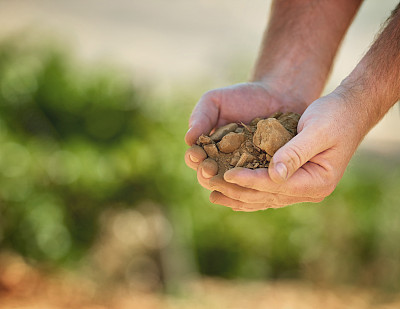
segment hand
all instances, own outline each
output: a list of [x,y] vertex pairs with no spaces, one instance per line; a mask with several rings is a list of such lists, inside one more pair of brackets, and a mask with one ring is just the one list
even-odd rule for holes
[[[229,87],[213,90],[204,94],[195,107],[189,121],[189,130],[185,137],[187,145],[193,145],[197,139],[202,134],[207,134],[213,129],[228,123],[241,121],[247,123],[257,117],[266,117],[278,111],[291,111],[302,113],[307,105],[302,101],[296,100],[289,96],[289,93],[282,94],[271,86],[267,86],[258,82],[253,82],[234,85]],[[207,156],[201,147],[197,146],[193,146],[187,151],[185,157],[186,164],[197,171],[198,181],[205,188],[210,189],[209,183],[209,179],[217,174],[218,168],[215,161],[211,159],[204,160]]]
[[235,210],[248,211],[255,211],[270,208],[276,208],[300,202],[319,202],[332,193],[342,176],[353,154],[368,130],[366,123],[367,116],[361,110],[361,104],[357,106],[348,100],[344,100],[342,96],[333,93],[312,103],[303,114],[298,125],[298,135],[276,152],[268,169],[259,169],[253,170],[242,168],[235,168],[228,171],[222,176],[213,177],[209,183],[211,191],[210,202],[230,207]]

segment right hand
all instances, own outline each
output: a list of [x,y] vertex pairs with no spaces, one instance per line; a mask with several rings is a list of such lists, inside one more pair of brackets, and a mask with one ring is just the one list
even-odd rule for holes
[[212,130],[228,123],[237,122],[249,123],[253,119],[257,117],[266,117],[278,111],[285,112],[296,112],[301,114],[307,107],[306,102],[302,102],[288,96],[288,94],[282,94],[263,84],[258,82],[248,82],[209,91],[203,95],[195,107],[189,121],[189,129],[185,136],[185,140],[188,145],[193,147],[188,149],[185,155],[185,161],[188,166],[197,171],[198,181],[205,188],[210,189],[209,183],[209,179],[216,175],[219,170],[215,161],[211,159],[204,160],[208,157],[201,147],[194,145],[198,137],[202,134],[209,134]]
[[275,153],[268,168],[261,168],[253,170],[244,168],[233,168],[226,172],[223,177],[215,177],[210,180],[210,184],[214,192],[210,195],[210,199],[213,203],[230,207],[236,210],[247,211],[256,211],[271,208],[277,208],[292,204],[306,202],[320,202],[334,190],[343,175],[350,160],[361,141],[375,121],[370,110],[366,107],[367,103],[356,100],[352,96],[337,90],[333,93],[314,101],[306,110],[298,123],[298,134]]

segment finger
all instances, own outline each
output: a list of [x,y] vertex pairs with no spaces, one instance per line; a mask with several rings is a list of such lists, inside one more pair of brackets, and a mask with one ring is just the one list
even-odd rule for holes
[[284,194],[276,193],[264,192],[244,187],[225,181],[223,177],[218,175],[210,179],[209,183],[211,190],[219,192],[232,199],[247,203],[260,203],[283,206],[304,202],[319,202],[322,201],[318,198],[313,198],[305,196],[289,196]]
[[219,113],[219,109],[215,103],[217,98],[215,93],[210,92],[202,96],[202,97],[197,104],[194,109],[190,118],[189,123],[189,129],[185,136],[185,140],[188,145],[193,145],[197,139],[201,134],[207,134],[216,126],[218,118]]
[[240,186],[259,191],[282,194],[288,196],[308,198],[313,202],[318,202],[324,197],[323,193],[324,183],[320,175],[325,175],[319,170],[323,168],[309,161],[290,178],[285,183],[275,183],[270,177],[268,173],[268,169],[262,168],[252,170],[244,168],[235,168],[225,172],[224,177],[226,181]]
[[208,158],[202,162],[199,166],[197,170],[197,178],[200,185],[209,190],[211,190],[210,184],[209,183],[210,179],[216,175],[218,171],[218,166],[216,161],[210,158]]
[[266,193],[256,190],[242,187],[236,184],[230,183],[224,180],[223,175],[218,175],[210,179],[209,183],[211,190],[217,191],[232,199],[240,201],[247,203],[260,203],[275,202],[275,194],[271,193]]
[[328,139],[325,135],[321,139],[321,131],[312,127],[306,127],[297,135],[282,147],[275,153],[269,166],[269,175],[272,180],[277,183],[281,183],[285,181],[289,178],[302,166],[312,158],[318,154],[329,148]]
[[210,195],[210,202],[216,204],[228,207],[233,209],[237,211],[252,212],[262,210],[269,208],[276,208],[276,206],[274,205],[269,205],[262,203],[254,203],[252,204],[232,199],[217,191],[213,191]]
[[185,154],[185,161],[188,166],[193,169],[196,170],[201,162],[207,158],[207,155],[201,146],[194,145],[188,149]]

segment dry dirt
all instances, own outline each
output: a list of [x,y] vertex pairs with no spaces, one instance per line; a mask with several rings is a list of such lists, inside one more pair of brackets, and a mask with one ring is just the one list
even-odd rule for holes
[[301,309],[397,309],[400,305],[400,294],[387,294],[378,290],[353,287],[333,286],[321,286],[304,281],[267,281],[263,282],[249,281],[231,281],[213,278],[203,278],[199,280],[186,283],[179,294],[173,295],[164,294],[159,292],[140,291],[127,287],[114,286],[107,289],[96,289],[95,285],[89,286],[86,278],[81,281],[77,278],[72,281],[62,277],[54,279],[37,272],[34,278],[16,278],[15,282],[20,283],[24,286],[16,286],[0,289],[0,308],[5,309],[128,309],[219,309],[223,308],[242,309],[246,308],[259,309],[271,308],[282,309],[292,308]]
[[203,148],[209,158],[214,159],[218,164],[218,174],[222,174],[229,169],[236,167],[243,167],[251,169],[268,167],[269,163],[275,152],[297,134],[297,125],[301,115],[292,112],[284,113],[279,112],[266,119],[256,118],[248,124],[238,123],[231,123],[217,129],[210,135],[201,135],[197,141],[197,145]]
[[20,256],[0,254],[0,308],[5,309],[150,309],[213,309],[228,308],[239,309],[246,308],[259,309],[270,308],[283,309],[287,308],[306,309],[395,309],[400,308],[400,295],[396,293],[386,293],[376,289],[351,286],[332,286],[304,281],[238,281],[199,277],[197,280],[182,282],[179,294],[164,294],[160,292],[148,290],[138,290],[131,286],[122,286],[118,284],[102,286],[101,282],[94,282],[85,277],[83,273],[72,274],[65,271],[59,272],[46,273],[29,265]]

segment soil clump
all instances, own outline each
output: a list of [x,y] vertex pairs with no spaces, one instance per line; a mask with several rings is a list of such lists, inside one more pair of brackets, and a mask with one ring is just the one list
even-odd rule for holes
[[301,115],[291,112],[283,113],[279,112],[266,119],[258,118],[253,119],[249,124],[237,123],[231,123],[217,129],[210,135],[201,135],[197,140],[196,144],[203,148],[208,157],[216,161],[218,165],[218,174],[223,174],[228,170],[235,167],[243,167],[251,169],[262,168],[267,168],[275,152],[297,134],[297,125]]

